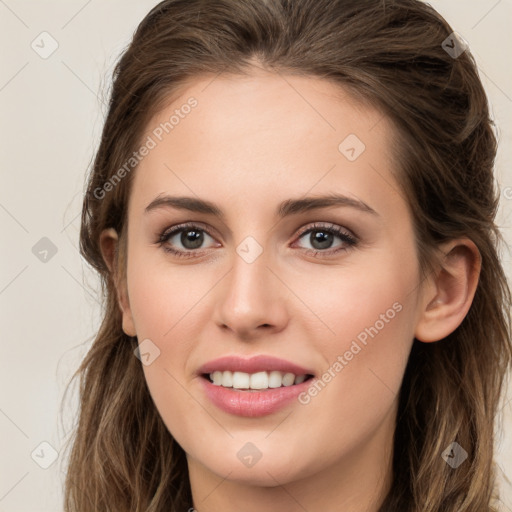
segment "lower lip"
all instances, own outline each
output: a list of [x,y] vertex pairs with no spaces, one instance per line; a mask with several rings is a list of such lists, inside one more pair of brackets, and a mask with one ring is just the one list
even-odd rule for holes
[[245,391],[238,390],[215,385],[205,378],[201,378],[206,394],[213,404],[225,412],[239,416],[248,417],[257,417],[271,414],[283,408],[291,402],[297,399],[298,395],[309,387],[313,379],[309,379],[300,384],[289,386],[283,386],[279,388],[271,388],[260,391],[255,390]]

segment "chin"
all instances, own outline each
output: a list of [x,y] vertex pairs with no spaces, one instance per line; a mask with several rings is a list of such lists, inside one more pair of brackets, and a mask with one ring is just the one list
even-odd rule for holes
[[300,459],[300,468],[296,464],[293,455],[289,457],[281,451],[275,448],[270,450],[270,454],[266,456],[264,451],[256,462],[244,464],[240,459],[244,459],[243,452],[240,456],[226,457],[227,450],[222,450],[212,458],[197,458],[196,463],[203,466],[206,471],[216,474],[220,478],[236,483],[263,487],[273,487],[309,477],[320,468],[316,467],[320,461],[308,463],[302,455]]

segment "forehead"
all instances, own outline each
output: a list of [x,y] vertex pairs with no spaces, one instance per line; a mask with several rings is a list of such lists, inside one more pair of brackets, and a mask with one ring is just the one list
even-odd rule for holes
[[322,79],[256,70],[249,76],[222,75],[199,78],[185,86],[147,125],[144,140],[152,139],[151,149],[138,165],[132,192],[135,202],[148,204],[156,195],[171,192],[198,196],[217,202],[225,201],[256,205],[259,200],[267,203],[312,193],[339,192],[382,205],[386,197],[396,204],[398,187],[391,172],[394,166],[391,156],[393,130],[390,122],[380,111],[355,101],[348,92],[338,85]]

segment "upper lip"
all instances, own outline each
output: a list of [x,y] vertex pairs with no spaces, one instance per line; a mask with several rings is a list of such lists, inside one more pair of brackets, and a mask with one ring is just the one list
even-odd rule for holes
[[260,355],[247,358],[243,358],[239,356],[225,356],[210,361],[201,366],[198,371],[199,374],[209,374],[215,371],[236,371],[248,373],[255,373],[263,371],[280,371],[284,373],[292,373],[295,375],[313,375],[313,371],[286,360],[267,355]]

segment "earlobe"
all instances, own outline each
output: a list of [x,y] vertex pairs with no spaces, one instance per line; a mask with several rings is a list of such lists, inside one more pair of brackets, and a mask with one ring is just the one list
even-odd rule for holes
[[129,336],[136,336],[136,331],[130,305],[125,281],[121,281],[116,287],[117,291],[118,304],[122,314],[122,328],[125,333]]
[[112,276],[116,289],[118,304],[122,314],[122,330],[129,336],[136,336],[136,332],[130,306],[125,282],[119,279],[117,264],[117,246],[119,242],[119,238],[117,233],[113,228],[109,228],[102,231],[100,238],[100,247],[103,258]]
[[475,244],[469,239],[452,240],[442,248],[444,254],[439,269],[431,275],[424,287],[423,300],[420,304],[420,315],[415,332],[415,338],[423,342],[432,342],[441,340],[453,332],[462,322],[470,309],[477,288],[481,266],[481,256]]

